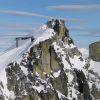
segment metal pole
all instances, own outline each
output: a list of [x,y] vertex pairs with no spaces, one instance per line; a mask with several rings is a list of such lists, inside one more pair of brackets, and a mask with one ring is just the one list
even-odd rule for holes
[[16,38],[16,47],[18,47],[18,38]]

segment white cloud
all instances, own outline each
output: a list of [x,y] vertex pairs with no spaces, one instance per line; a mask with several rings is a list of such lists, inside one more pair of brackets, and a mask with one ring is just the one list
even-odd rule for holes
[[24,27],[0,27],[0,29],[4,30],[8,30],[21,31],[28,32],[33,31],[34,28],[32,27],[26,27],[28,28]]
[[100,4],[92,4],[94,5],[90,4],[88,5],[64,5],[52,6],[48,6],[48,9],[52,10],[65,11],[92,11],[99,10],[100,12]]
[[87,28],[75,27],[70,27],[69,30],[74,31],[84,32],[87,33],[100,35],[100,29],[87,29],[89,28],[85,29]]
[[93,34],[95,35],[91,34],[77,34],[73,36],[81,37],[85,37],[89,38],[92,37],[96,37],[100,38],[100,35]]
[[40,25],[40,23],[27,24],[23,23],[25,24],[19,23],[0,23],[0,27],[33,27],[35,25]]
[[[86,29],[86,28],[81,28],[81,27],[71,27],[69,28],[70,31],[74,31],[75,32],[75,34],[73,34],[73,36],[79,36],[79,37],[100,37],[100,29]],[[76,34],[77,33],[77,34]]]
[[23,24],[13,23],[0,23],[0,29],[7,30],[13,30],[26,31],[32,31],[33,30],[33,26],[35,25],[29,25],[25,24],[27,25]]
[[0,10],[0,13],[4,14],[8,14],[20,16],[34,16],[43,18],[47,18],[47,19],[52,17],[48,16],[36,13],[30,12],[19,11],[11,10]]
[[58,16],[56,17],[52,16],[48,16],[36,13],[30,12],[19,11],[11,10],[0,10],[0,14],[7,14],[19,16],[28,16],[33,17],[34,16],[47,19],[53,19],[51,18],[56,19],[64,19],[65,21],[72,22],[81,22],[81,20],[77,18],[63,18]]

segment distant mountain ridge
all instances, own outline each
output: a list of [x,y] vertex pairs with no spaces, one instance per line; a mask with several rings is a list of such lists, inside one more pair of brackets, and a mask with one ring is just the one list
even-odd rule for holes
[[100,41],[96,41],[98,42],[95,42],[89,45],[89,57],[95,61],[99,61],[100,63]]

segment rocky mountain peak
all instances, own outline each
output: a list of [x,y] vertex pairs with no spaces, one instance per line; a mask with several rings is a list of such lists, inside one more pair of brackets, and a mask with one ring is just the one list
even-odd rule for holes
[[[41,35],[30,44],[28,45],[28,49],[23,54],[21,51],[21,55],[20,60],[16,60],[8,64],[8,65],[5,69],[4,73],[6,81],[5,85],[5,81],[1,81],[0,90],[0,99],[3,100],[93,100],[95,98],[93,93],[92,93],[94,88],[92,89],[93,84],[96,83],[89,75],[91,74],[96,75],[93,71],[93,74],[89,68],[90,64],[84,59],[79,51],[75,45],[73,41],[69,35],[69,32],[65,24],[64,20],[56,20],[52,20],[47,22],[47,27],[46,27],[41,30],[36,30],[35,32],[40,34]],[[99,82],[98,76],[96,76]],[[43,36],[41,36],[42,33]]]
[[61,19],[60,20],[56,19],[57,20],[52,19],[52,20],[47,22],[47,26],[50,28],[54,29],[54,31],[58,34],[60,38],[62,38],[66,36],[69,37],[69,32],[65,25],[65,21]]

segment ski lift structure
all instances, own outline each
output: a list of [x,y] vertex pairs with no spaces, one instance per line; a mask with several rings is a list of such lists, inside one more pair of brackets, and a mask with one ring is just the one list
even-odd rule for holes
[[16,37],[16,47],[19,47],[20,43],[19,45],[19,41],[24,40],[22,41],[30,39],[31,43],[32,42],[34,41],[34,37],[32,36],[27,36],[23,37]]

